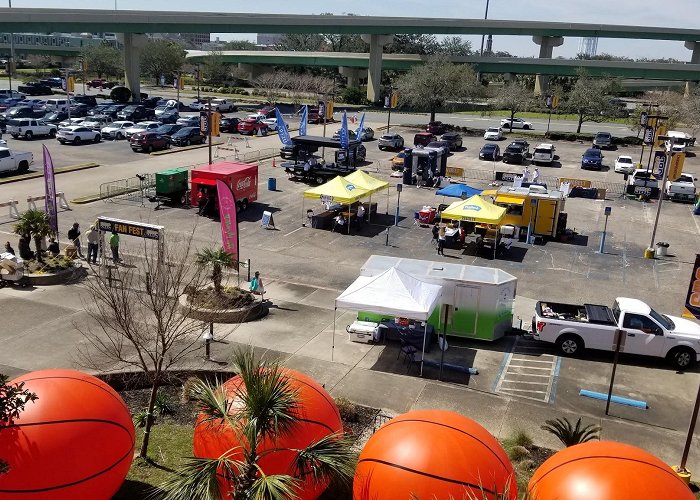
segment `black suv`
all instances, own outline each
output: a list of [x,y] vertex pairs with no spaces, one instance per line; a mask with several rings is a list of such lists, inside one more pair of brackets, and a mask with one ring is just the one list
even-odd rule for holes
[[449,143],[449,150],[456,150],[463,147],[463,141],[462,136],[455,132],[447,132],[441,136],[440,140]]
[[75,95],[71,97],[72,101],[76,103],[84,104],[90,107],[94,107],[97,106],[97,102],[95,96],[83,95]]
[[201,132],[198,127],[186,127],[181,129],[174,133],[171,137],[172,143],[178,146],[188,146],[192,144],[204,144],[206,138]]
[[149,109],[142,105],[128,105],[117,113],[117,118],[121,120],[126,120],[135,122],[147,120],[155,120],[156,117],[153,109]]
[[502,155],[502,161],[505,163],[511,163],[522,164],[525,159],[526,153],[522,145],[515,143],[511,143],[504,151]]
[[54,111],[46,114],[42,119],[47,123],[53,124],[57,124],[63,121],[68,119],[68,113],[63,111]]
[[530,146],[528,142],[524,139],[516,139],[512,141],[511,141],[510,145],[519,145],[523,149],[525,157],[528,157],[530,153]]
[[39,82],[29,82],[24,85],[18,86],[17,91],[23,93],[27,95],[52,95],[53,93],[52,89],[47,85],[43,84]]

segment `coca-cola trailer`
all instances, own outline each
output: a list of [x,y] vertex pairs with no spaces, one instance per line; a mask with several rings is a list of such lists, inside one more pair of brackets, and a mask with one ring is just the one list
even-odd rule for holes
[[218,208],[216,185],[216,180],[222,180],[231,188],[235,196],[237,208],[244,211],[249,204],[256,201],[258,196],[258,165],[232,162],[220,162],[209,165],[204,165],[191,170],[191,204],[194,208],[199,205],[200,196],[213,197],[215,202],[214,206]]

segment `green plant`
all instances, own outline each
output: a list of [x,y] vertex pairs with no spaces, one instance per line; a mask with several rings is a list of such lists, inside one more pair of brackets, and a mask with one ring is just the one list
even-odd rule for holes
[[[243,382],[229,398],[224,391],[201,380],[193,380],[190,385],[190,398],[195,401],[207,424],[229,428],[234,436],[240,436],[240,444],[216,459],[192,458],[162,485],[164,500],[217,500],[230,494],[234,500],[279,500],[293,498],[300,481],[291,475],[280,474],[264,475],[258,461],[270,452],[259,449],[265,440],[275,441],[275,437],[289,432],[298,420],[299,395],[277,363],[266,361],[256,357],[252,349],[235,351],[233,363]],[[319,481],[338,479],[351,482],[354,472],[355,455],[348,440],[341,435],[331,434],[303,449],[285,448],[295,455],[295,470],[298,476],[311,475]],[[225,483],[233,485],[233,491],[220,491]],[[219,481],[223,476],[227,481]]]
[[[8,384],[8,378],[5,374],[0,374],[0,432],[5,425],[11,424],[13,420],[19,416],[29,402],[34,402],[39,398],[36,394],[24,388],[24,382],[17,384]],[[6,474],[11,468],[9,463],[0,458],[0,475]]]
[[154,410],[155,414],[162,417],[174,414],[174,410],[172,404],[168,395],[162,392],[158,392],[156,396],[155,405]]
[[53,233],[53,231],[50,225],[48,215],[43,211],[36,209],[30,209],[22,214],[18,222],[14,225],[13,230],[15,234],[24,235],[30,235],[33,237],[36,249],[37,260],[42,261],[41,252],[41,245],[44,238]]
[[201,266],[211,266],[212,270],[212,274],[211,276],[214,286],[214,290],[217,295],[222,295],[222,288],[221,284],[223,275],[222,272],[224,268],[231,268],[235,265],[235,261],[232,256],[221,247],[219,248],[206,248],[196,253],[196,262]]
[[366,94],[361,88],[357,87],[346,87],[342,92],[340,98],[342,102],[350,104],[367,104]]
[[357,422],[359,419],[359,414],[356,405],[349,400],[343,397],[335,398],[335,402],[340,414],[342,419],[348,422]]
[[567,447],[598,439],[601,429],[600,425],[590,424],[586,426],[582,426],[582,419],[580,416],[574,426],[568,419],[564,417],[545,421],[545,425],[541,426],[542,429],[549,432],[555,436]]
[[532,447],[533,443],[532,439],[525,431],[521,430],[516,430],[508,440],[513,443],[514,446],[519,446],[523,447],[528,448]]
[[135,426],[141,428],[145,427],[147,422],[148,416],[148,412],[147,410],[143,410],[133,415],[133,421]]
[[510,459],[514,462],[518,462],[530,456],[530,452],[526,447],[517,445],[511,448],[508,453]]

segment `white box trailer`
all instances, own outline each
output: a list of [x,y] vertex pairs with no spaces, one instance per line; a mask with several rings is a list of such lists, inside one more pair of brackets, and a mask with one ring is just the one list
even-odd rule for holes
[[[492,340],[500,338],[512,328],[514,302],[518,278],[498,268],[483,267],[377,255],[373,255],[362,265],[360,276],[375,276],[394,266],[422,281],[443,286],[443,290],[440,307],[436,309],[427,322],[438,331],[442,331],[444,320],[444,305],[451,306],[447,315],[447,335]],[[380,322],[383,316],[369,312],[361,312],[357,314],[359,320]]]

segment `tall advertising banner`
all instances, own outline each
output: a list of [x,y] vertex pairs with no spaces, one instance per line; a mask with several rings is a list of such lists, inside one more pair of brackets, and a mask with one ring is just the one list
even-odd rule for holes
[[346,111],[343,112],[340,134],[339,135],[340,145],[342,149],[348,149],[349,145],[349,137]]
[[217,180],[216,183],[220,217],[223,249],[232,256],[235,262],[235,269],[239,270],[239,237],[235,196],[230,187],[221,180]]
[[286,146],[291,146],[292,142],[290,136],[286,123],[284,121],[283,117],[278,108],[275,108],[275,112],[277,121],[277,125],[278,135],[281,142]]
[[301,114],[301,115],[298,134],[300,136],[305,136],[307,133],[308,111],[308,105],[305,105]]
[[690,282],[684,309],[682,316],[686,318],[700,320],[700,254],[697,254]]
[[50,154],[46,146],[44,144],[43,147],[44,177],[45,179],[45,211],[48,216],[50,226],[55,233],[58,234],[57,211],[56,194],[54,168]]
[[360,122],[360,123],[356,131],[356,136],[358,140],[362,140],[362,136],[364,129],[365,114],[364,111],[361,117]]

